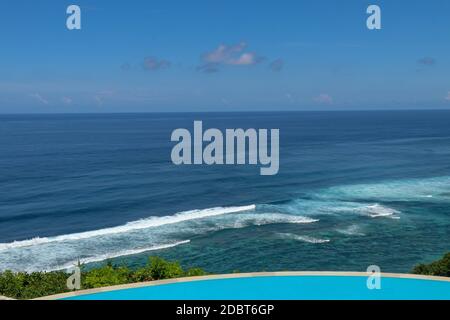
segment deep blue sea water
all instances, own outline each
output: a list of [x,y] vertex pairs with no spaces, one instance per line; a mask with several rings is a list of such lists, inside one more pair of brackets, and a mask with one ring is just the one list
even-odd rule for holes
[[[197,266],[212,272],[293,270],[328,270],[363,271],[370,265],[379,265],[384,272],[408,272],[416,263],[432,261],[450,250],[450,111],[368,111],[366,112],[216,113],[64,115],[0,115],[0,270],[49,270],[70,266],[79,259],[83,262],[100,262],[116,256],[115,262],[136,266],[144,263],[150,254],[178,260],[186,267]],[[192,128],[194,120],[202,120],[205,128],[280,128],[280,173],[275,176],[260,176],[257,166],[176,166],[171,163],[171,132],[177,128]]]

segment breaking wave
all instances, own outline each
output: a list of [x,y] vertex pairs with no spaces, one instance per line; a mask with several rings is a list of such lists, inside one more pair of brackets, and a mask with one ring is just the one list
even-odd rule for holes
[[254,210],[256,206],[254,205],[248,205],[250,206],[232,207],[228,207],[226,208],[220,207],[201,210],[193,210],[179,213],[171,216],[157,217],[152,217],[127,223],[125,225],[114,227],[79,233],[70,234],[53,237],[45,237],[41,238],[37,237],[33,239],[0,244],[0,251],[7,249],[25,247],[55,242],[72,241],[81,240],[95,237],[118,234],[155,227],[159,227],[165,225],[178,223],[186,221],[211,217],[245,211]]
[[365,236],[366,234],[361,231],[361,227],[357,225],[351,225],[345,228],[339,228],[335,231],[344,235],[353,236]]
[[375,204],[373,205],[368,205],[360,209],[361,213],[363,214],[367,214],[368,216],[372,218],[385,217],[390,217],[400,213],[399,211],[379,204]]
[[255,205],[235,207],[222,207],[182,212],[171,216],[157,217],[151,217],[127,223],[121,226],[52,237],[45,237],[0,244],[0,270],[26,271],[55,270],[68,268],[78,261],[85,263],[97,262],[112,258],[137,254],[148,251],[161,250],[189,243],[192,238],[225,229],[234,229],[272,224],[303,224],[312,223],[319,220],[303,216],[268,212],[257,212]]
[[[161,250],[187,244],[197,238],[223,229],[234,229],[275,224],[296,224],[300,227],[289,226],[289,232],[295,229],[294,233],[280,233],[277,237],[316,244],[331,242],[331,240],[302,235],[305,229],[299,225],[315,223],[320,220],[332,219],[337,220],[342,228],[327,224],[342,236],[364,236],[371,233],[371,225],[379,223],[379,219],[398,219],[409,214],[408,202],[423,202],[441,205],[449,202],[449,177],[427,179],[406,180],[380,183],[347,185],[336,186],[304,193],[297,198],[266,204],[214,208],[186,211],[167,216],[159,217],[153,216],[114,227],[51,237],[40,237],[8,243],[0,243],[0,271],[7,269],[18,271],[52,270],[64,268],[79,260],[84,263],[98,262],[111,258],[136,254],[154,250]],[[364,231],[358,226],[365,218]],[[330,220],[318,225],[319,229],[326,225]],[[308,227],[308,234],[316,227]],[[276,231],[282,231],[284,227]]]
[[310,243],[313,244],[321,244],[330,242],[332,240],[327,239],[323,239],[317,238],[310,236],[300,235],[289,233],[277,233],[278,237],[282,239],[288,239],[293,240]]
[[166,249],[189,243],[190,239],[169,244],[156,246],[144,248],[127,250],[119,251],[114,253],[108,254],[104,254],[97,256],[92,257],[83,259],[74,260],[63,265],[54,267],[50,269],[44,271],[66,270],[72,268],[79,263],[84,264],[99,262],[115,258],[126,256],[134,255],[146,252]]

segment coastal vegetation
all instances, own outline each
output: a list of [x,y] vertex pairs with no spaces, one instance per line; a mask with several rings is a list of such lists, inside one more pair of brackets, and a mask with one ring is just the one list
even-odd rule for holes
[[428,264],[420,264],[415,267],[414,268],[412,272],[414,274],[428,275],[433,276],[437,276],[450,277],[450,252],[446,254],[445,254],[443,258],[441,259]]
[[[87,270],[82,265],[81,280],[81,289],[87,289],[131,283],[185,277],[207,275],[205,271],[199,268],[195,268],[184,270],[178,262],[167,261],[158,257],[150,257],[147,264],[143,268],[133,269],[123,266],[117,266],[109,262],[101,267]],[[66,284],[69,274],[63,271],[41,272],[34,272],[30,273],[5,271],[0,274],[0,295],[16,299],[31,299],[51,295],[69,292]]]

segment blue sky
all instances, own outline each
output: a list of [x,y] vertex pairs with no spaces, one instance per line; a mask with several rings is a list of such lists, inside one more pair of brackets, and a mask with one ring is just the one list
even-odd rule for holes
[[[0,12],[0,113],[202,111],[396,109],[450,109],[450,0],[402,0],[392,1],[332,0],[286,1],[262,0],[202,0],[66,1],[43,0],[39,1],[3,0]],[[71,4],[80,5],[82,12],[82,30],[69,31],[66,27],[66,7]],[[380,5],[382,12],[382,30],[371,31],[366,28],[366,9],[371,4]]]

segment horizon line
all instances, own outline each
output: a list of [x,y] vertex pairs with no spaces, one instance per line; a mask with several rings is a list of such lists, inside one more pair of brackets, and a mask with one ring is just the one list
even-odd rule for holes
[[190,114],[213,113],[217,114],[226,113],[228,114],[233,113],[324,113],[331,112],[335,113],[342,112],[409,112],[413,111],[417,112],[434,111],[450,111],[450,108],[434,108],[432,109],[337,109],[315,110],[311,109],[301,110],[233,110],[215,111],[211,110],[207,111],[143,111],[125,112],[121,111],[99,112],[29,112],[7,113],[0,112],[0,116],[9,116],[32,115],[101,115],[124,114],[122,115],[141,114]]

